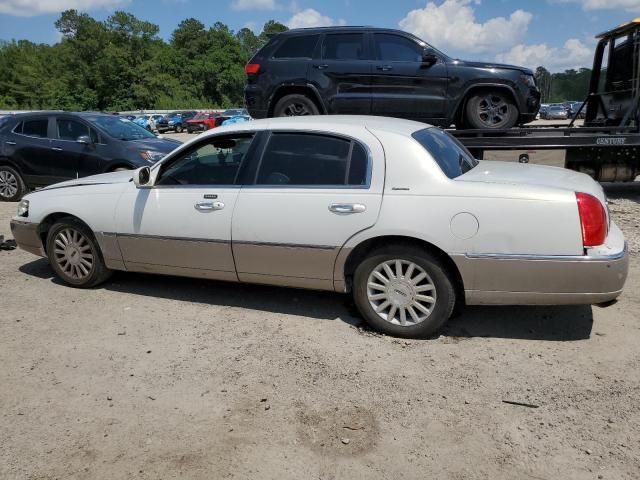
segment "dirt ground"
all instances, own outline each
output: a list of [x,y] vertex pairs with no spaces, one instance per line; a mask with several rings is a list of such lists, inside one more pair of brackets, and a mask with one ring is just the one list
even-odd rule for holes
[[[607,186],[613,215],[628,237],[632,251],[630,278],[620,301],[611,307],[470,308],[450,322],[439,339],[406,342],[366,331],[342,295],[136,274],[118,274],[105,286],[87,291],[68,288],[55,279],[46,261],[19,250],[0,252],[0,479],[215,479],[390,479],[638,479],[640,466],[640,185]],[[0,203],[0,233],[10,237],[8,222],[17,205]]]

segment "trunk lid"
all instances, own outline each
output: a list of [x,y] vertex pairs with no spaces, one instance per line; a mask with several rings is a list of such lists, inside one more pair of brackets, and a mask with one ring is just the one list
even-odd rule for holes
[[456,179],[458,181],[523,185],[542,186],[591,194],[600,200],[606,206],[606,197],[601,186],[587,175],[563,168],[537,165],[482,160],[476,167]]

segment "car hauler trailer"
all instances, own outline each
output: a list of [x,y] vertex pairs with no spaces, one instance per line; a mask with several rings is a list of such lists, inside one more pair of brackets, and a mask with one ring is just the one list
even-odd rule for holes
[[[586,173],[601,182],[632,182],[640,173],[640,135],[639,116],[640,86],[640,17],[596,37],[599,41],[596,49],[588,96],[582,108],[586,108],[586,116],[583,127],[574,125],[582,109],[575,113],[569,125],[532,126],[499,130],[450,130],[477,158],[483,159],[486,151],[543,150],[566,150],[564,167]],[[526,164],[529,160],[528,153],[519,154],[519,161]]]

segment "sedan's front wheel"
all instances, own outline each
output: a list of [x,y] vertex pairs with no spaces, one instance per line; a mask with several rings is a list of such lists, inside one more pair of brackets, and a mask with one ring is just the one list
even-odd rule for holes
[[101,252],[92,232],[82,223],[72,218],[65,218],[55,223],[48,232],[47,239],[47,252],[50,264],[58,277],[69,285],[80,288],[91,288],[107,280],[112,272],[106,268]]
[[433,334],[446,322],[453,312],[456,296],[452,280],[447,270],[437,258],[420,249],[407,246],[375,251],[357,267],[354,277],[354,300],[359,310],[369,324],[378,331],[395,336],[409,338],[424,338]]

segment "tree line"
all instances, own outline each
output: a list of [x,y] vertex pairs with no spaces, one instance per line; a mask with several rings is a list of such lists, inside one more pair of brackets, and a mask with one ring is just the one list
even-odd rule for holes
[[[166,41],[160,38],[158,25],[139,19],[127,12],[117,11],[102,22],[76,10],[66,10],[54,24],[61,37],[54,45],[34,43],[25,39],[0,42],[0,109],[7,110],[49,109],[118,111],[148,109],[223,108],[242,105],[245,78],[243,67],[254,52],[268,41],[270,35],[288,29],[285,25],[272,20],[267,22],[258,36],[248,27],[235,32],[219,21],[208,27],[195,18],[184,19]],[[584,99],[587,93],[590,69],[551,74],[540,66],[535,73],[546,103]]]
[[270,35],[288,28],[273,20],[267,22],[258,36],[246,27],[236,33],[218,21],[208,28],[194,17],[183,20],[172,34],[168,42],[159,37],[159,26],[119,10],[104,21],[98,21],[86,14],[67,9],[54,24],[62,37],[55,45],[37,44],[27,40],[10,41],[0,44],[0,109],[10,110],[25,109],[101,110],[110,111],[150,109],[205,108],[210,107],[223,108],[242,105],[245,76],[243,67],[254,51],[266,43]]

